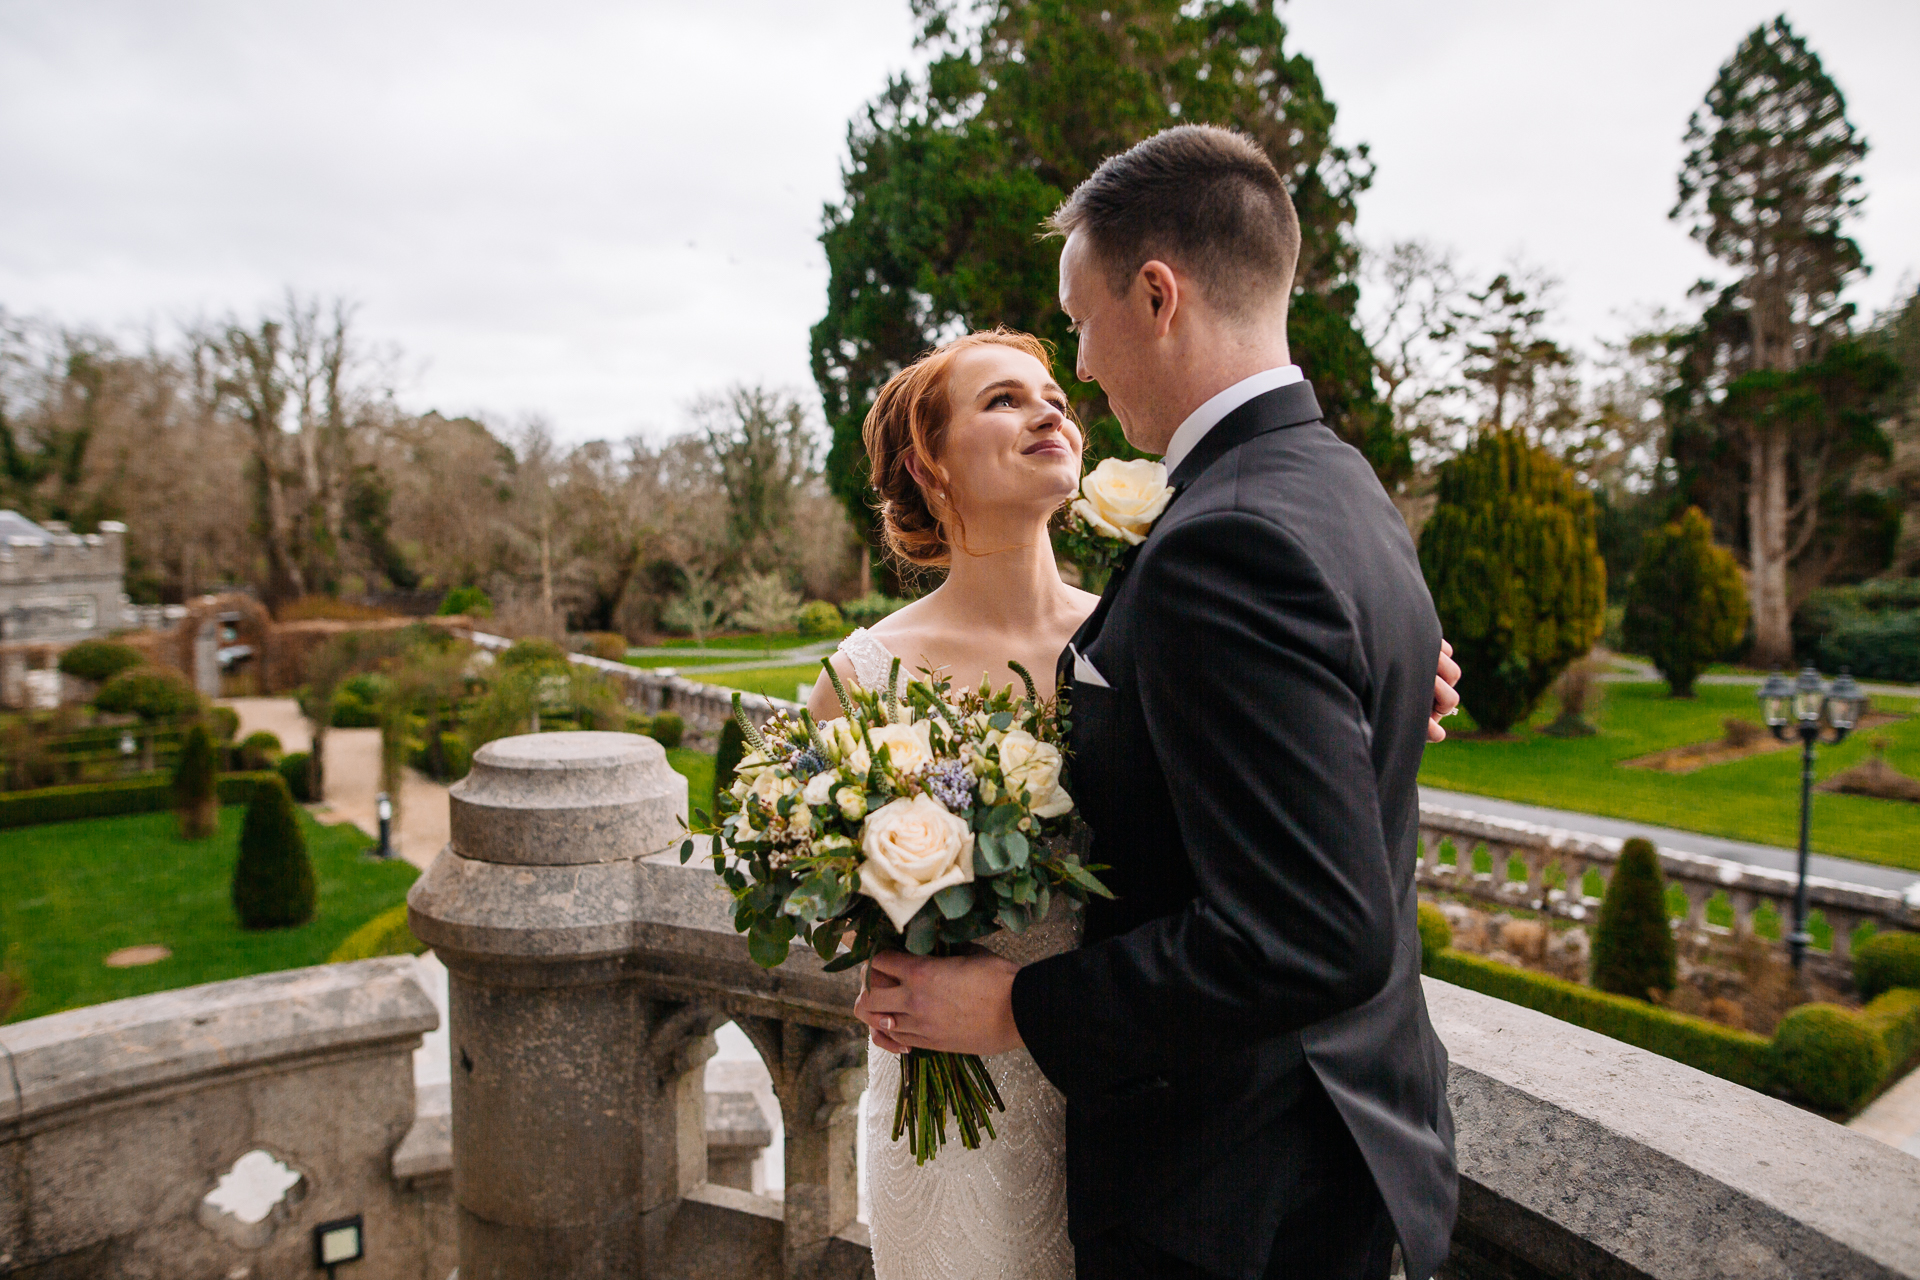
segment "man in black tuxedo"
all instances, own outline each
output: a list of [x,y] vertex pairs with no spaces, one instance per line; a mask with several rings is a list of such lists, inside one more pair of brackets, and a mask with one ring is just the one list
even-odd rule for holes
[[1051,220],[1062,236],[1061,300],[1079,335],[1078,375],[1100,383],[1134,446],[1165,455],[1176,497],[1120,567],[1061,663],[1061,689],[1071,689],[1073,789],[1116,899],[1089,907],[1083,948],[1020,968],[990,956],[890,964],[901,985],[862,999],[862,1015],[894,1043],[990,1054],[1023,1044],[1067,1100],[1069,1218],[1080,1280],[1138,1276],[1382,1280],[1397,1242],[1414,1280],[1427,1278],[1445,1257],[1457,1197],[1445,1056],[1423,1004],[1416,919],[1417,771],[1429,727],[1441,633],[1405,526],[1363,458],[1324,425],[1312,390],[1287,358],[1286,313],[1299,246],[1298,222],[1280,177],[1256,143],[1226,130],[1191,125],[1162,133],[1101,165]]

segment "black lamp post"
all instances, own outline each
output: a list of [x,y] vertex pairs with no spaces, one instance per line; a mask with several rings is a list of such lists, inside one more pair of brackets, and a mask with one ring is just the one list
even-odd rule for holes
[[393,857],[391,834],[392,804],[387,793],[381,792],[376,797],[376,814],[378,822],[379,842],[374,856],[380,859],[388,859]]
[[1795,896],[1793,928],[1787,939],[1794,968],[1801,971],[1810,936],[1807,931],[1807,884],[1810,837],[1811,792],[1814,776],[1814,746],[1827,730],[1826,742],[1837,745],[1855,725],[1863,698],[1859,687],[1845,671],[1829,685],[1822,681],[1815,669],[1808,664],[1791,684],[1777,669],[1758,692],[1766,722],[1778,740],[1789,741],[1796,733],[1803,745],[1800,824],[1798,855],[1798,883]]

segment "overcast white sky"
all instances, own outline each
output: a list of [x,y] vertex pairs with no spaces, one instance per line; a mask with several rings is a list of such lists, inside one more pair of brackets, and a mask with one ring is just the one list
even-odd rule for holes
[[[322,6],[216,0],[0,0],[0,307],[113,328],[257,311],[288,287],[357,299],[364,333],[405,351],[408,404],[506,418],[538,412],[572,440],[678,428],[692,396],[740,378],[810,389],[806,333],[824,309],[825,261],[817,241],[822,203],[834,197],[850,114],[914,59],[907,0],[706,0],[549,0],[545,5],[346,0]],[[1743,34],[1777,12],[1777,0],[1619,0],[1608,6],[1537,0],[1295,0],[1286,9],[1294,49],[1311,55],[1340,111],[1338,136],[1371,144],[1380,173],[1360,207],[1363,238],[1429,237],[1486,273],[1517,253],[1565,280],[1563,336],[1581,342],[1646,304],[1678,305],[1709,262],[1667,217],[1687,117]],[[1913,0],[1808,0],[1787,9],[1849,97],[1851,116],[1873,145],[1858,236],[1876,273],[1856,294],[1871,310],[1920,266],[1920,104],[1912,87],[1920,8]]]

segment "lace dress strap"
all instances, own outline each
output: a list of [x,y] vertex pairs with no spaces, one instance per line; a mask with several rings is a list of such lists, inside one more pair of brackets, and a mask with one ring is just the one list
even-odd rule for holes
[[857,628],[838,645],[837,653],[847,659],[852,666],[855,678],[862,686],[870,690],[884,690],[895,656],[866,628]]

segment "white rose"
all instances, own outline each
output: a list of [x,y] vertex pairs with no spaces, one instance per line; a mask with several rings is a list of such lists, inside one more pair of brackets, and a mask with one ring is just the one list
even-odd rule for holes
[[799,784],[789,775],[773,769],[766,769],[756,777],[748,789],[748,795],[759,798],[769,812],[773,811],[778,801],[785,796],[799,790]]
[[887,749],[892,768],[896,773],[905,775],[930,766],[936,761],[930,740],[931,723],[924,720],[912,725],[892,724],[868,730],[868,740],[875,754],[883,747]]
[[1166,467],[1158,461],[1107,458],[1081,480],[1081,496],[1071,508],[1098,532],[1134,544],[1142,542],[1153,524],[1164,511],[1172,496]]
[[735,778],[728,791],[737,802],[744,803],[745,799],[756,780],[769,768],[769,760],[756,750],[747,753],[736,767]]
[[858,821],[867,813],[867,800],[864,790],[858,786],[849,785],[839,789],[836,794],[836,801],[843,817],[849,821]]
[[1016,792],[1023,789],[1027,792],[1035,815],[1044,818],[1058,817],[1072,810],[1073,801],[1059,784],[1064,759],[1057,747],[1039,740],[1024,730],[1012,730],[999,743],[1000,766],[1010,791]]
[[813,776],[807,783],[804,789],[804,801],[809,807],[829,803],[835,785],[839,780],[836,774],[830,771],[824,771]]
[[942,889],[973,881],[973,834],[966,822],[925,794],[889,802],[868,816],[862,830],[861,845],[865,858],[860,870],[860,891],[878,902],[896,928],[903,932],[921,906]]

